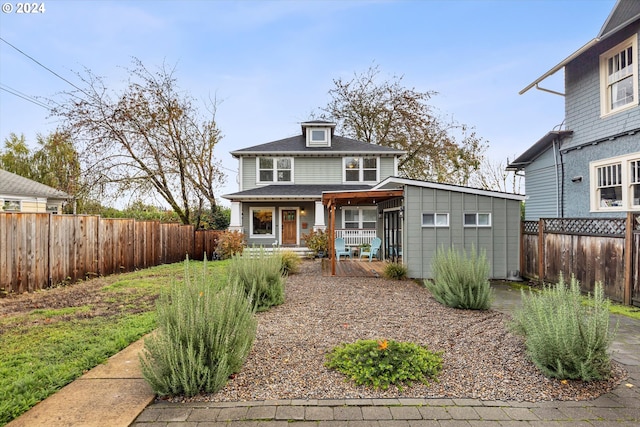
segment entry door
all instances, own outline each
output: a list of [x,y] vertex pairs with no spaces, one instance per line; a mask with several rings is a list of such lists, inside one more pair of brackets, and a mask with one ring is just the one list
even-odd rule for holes
[[282,245],[293,245],[297,244],[297,231],[296,210],[282,210]]
[[399,214],[400,210],[384,211],[384,226],[385,248],[385,257],[392,260],[394,262],[398,262],[400,257],[402,256],[402,219]]

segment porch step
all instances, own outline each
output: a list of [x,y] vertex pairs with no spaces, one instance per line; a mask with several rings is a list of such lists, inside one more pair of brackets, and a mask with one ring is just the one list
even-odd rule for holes
[[276,251],[282,252],[285,251],[297,253],[300,258],[306,258],[308,255],[314,253],[307,247],[286,247],[280,246],[276,247],[270,246],[259,247],[255,246],[249,246],[244,248],[243,253],[251,254],[258,253],[262,250],[266,253],[272,253]]

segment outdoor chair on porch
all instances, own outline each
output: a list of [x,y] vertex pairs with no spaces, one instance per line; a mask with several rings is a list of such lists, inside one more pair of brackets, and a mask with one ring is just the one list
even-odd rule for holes
[[335,239],[335,254],[338,262],[339,260],[340,262],[340,257],[344,255],[345,256],[349,256],[347,257],[351,258],[351,253],[350,249],[346,248],[345,242],[344,238],[339,237]]
[[371,241],[370,247],[368,250],[364,250],[360,252],[360,261],[364,255],[369,257],[369,262],[371,262],[374,256],[378,257],[378,253],[382,242],[380,238],[376,237]]

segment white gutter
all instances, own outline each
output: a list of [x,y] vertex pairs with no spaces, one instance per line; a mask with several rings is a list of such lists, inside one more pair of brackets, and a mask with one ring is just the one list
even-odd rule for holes
[[554,74],[559,70],[565,67],[568,63],[572,61],[596,44],[602,39],[599,38],[594,38],[562,61],[526,87],[519,92],[520,96],[535,86],[537,89],[556,94],[564,96],[562,93],[538,87],[539,83]]

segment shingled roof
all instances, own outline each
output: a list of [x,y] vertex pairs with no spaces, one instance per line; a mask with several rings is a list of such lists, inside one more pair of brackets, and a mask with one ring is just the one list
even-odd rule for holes
[[0,195],[4,196],[25,197],[42,197],[56,199],[67,199],[71,197],[68,194],[64,192],[43,184],[7,171],[0,169]]
[[268,154],[281,155],[285,154],[290,155],[318,155],[329,156],[334,155],[339,156],[347,154],[365,154],[386,155],[390,156],[404,154],[404,151],[396,149],[368,143],[340,136],[333,136],[331,139],[331,147],[306,147],[306,140],[304,135],[298,135],[296,136],[237,150],[231,152],[232,156],[237,157],[252,155],[261,155]]
[[318,199],[322,197],[322,193],[326,191],[339,191],[362,190],[370,189],[371,185],[344,185],[340,184],[332,185],[317,185],[271,185],[263,186],[235,193],[224,195],[222,197],[235,200],[246,199],[259,199],[266,198],[270,200],[279,198],[288,199]]

